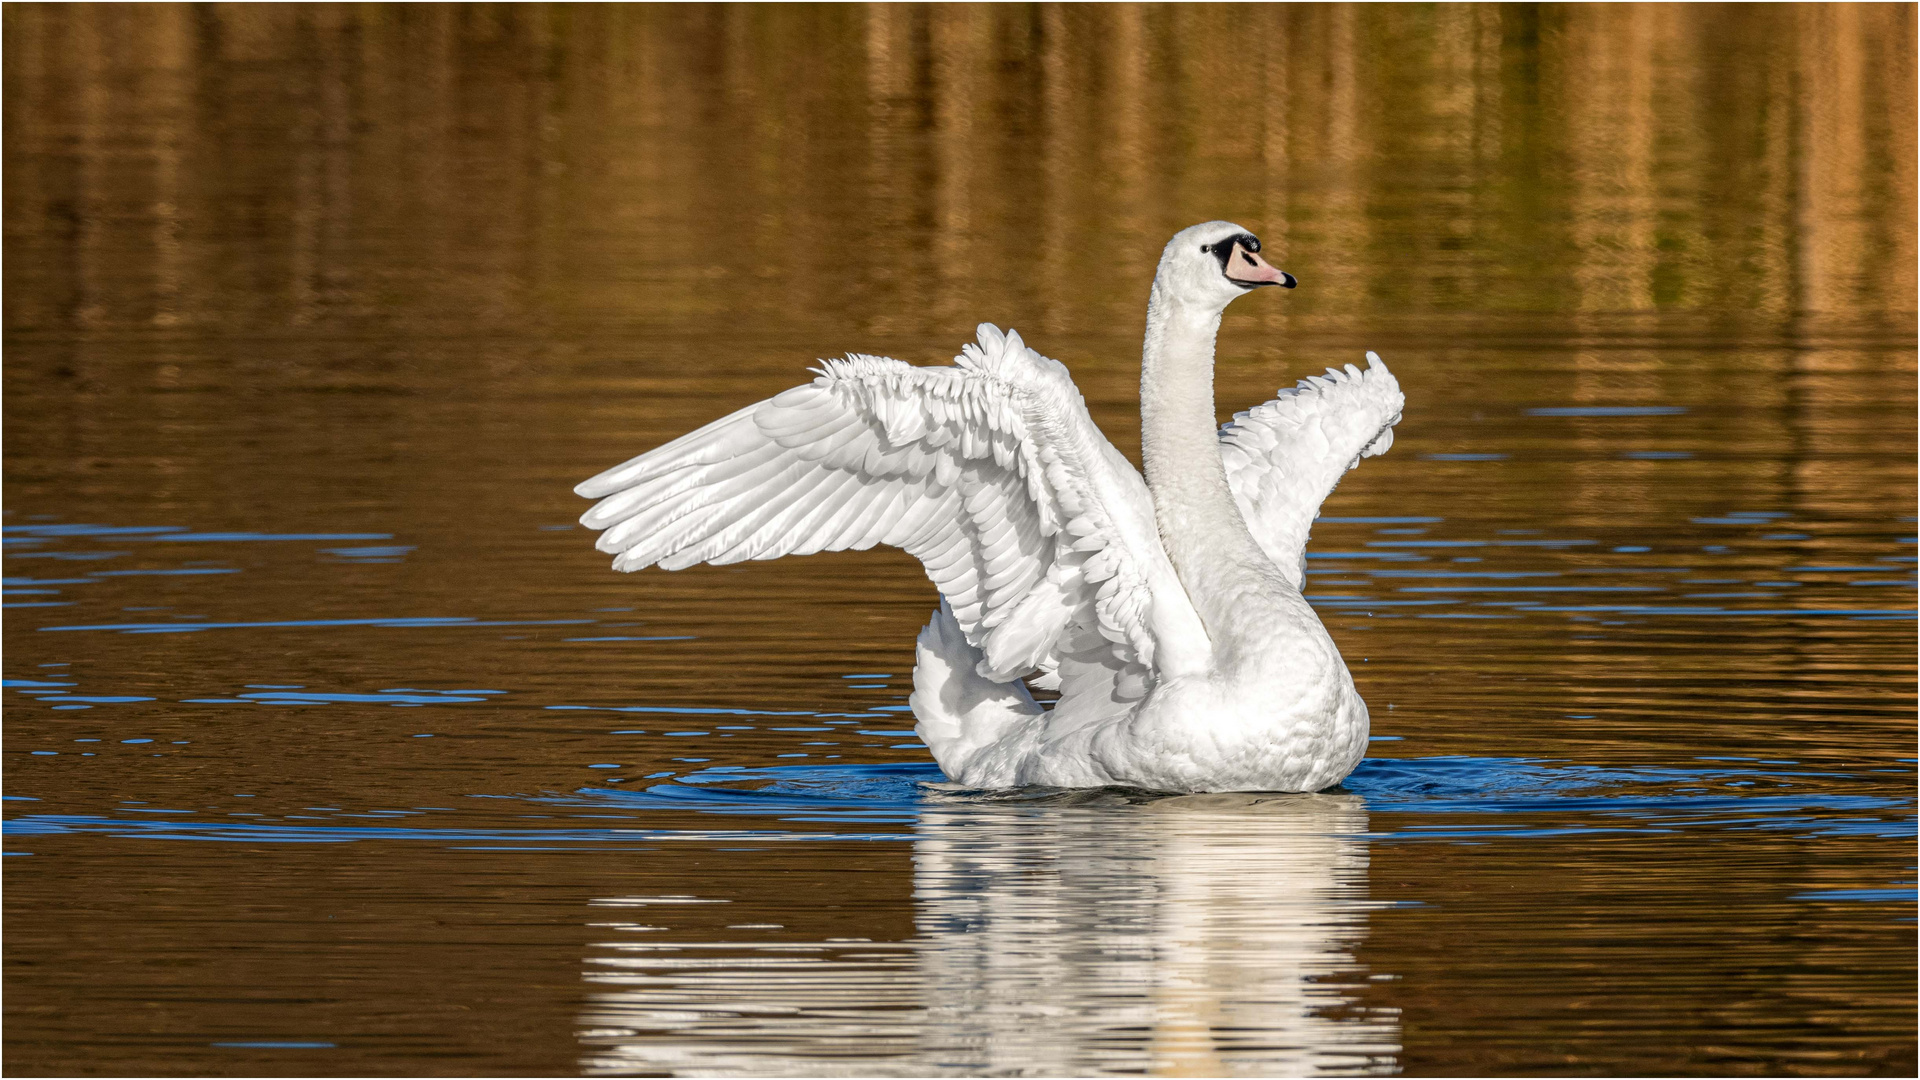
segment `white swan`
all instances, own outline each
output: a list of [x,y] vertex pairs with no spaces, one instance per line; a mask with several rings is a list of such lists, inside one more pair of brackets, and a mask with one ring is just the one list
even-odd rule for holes
[[[1346,470],[1389,447],[1404,397],[1380,358],[1305,381],[1216,430],[1213,394],[1214,339],[1226,304],[1261,285],[1294,286],[1293,278],[1262,261],[1254,236],[1226,221],[1186,228],[1165,247],[1152,288],[1143,356],[1141,403],[1145,480],[1096,428],[1066,368],[986,323],[952,366],[922,367],[862,354],[823,363],[814,381],[744,409],[578,485],[579,495],[602,500],[581,518],[623,572],[894,544],[921,560],[943,601],[919,639],[911,702],[919,733],[950,780],[973,787],[1124,785],[1162,791],[1315,791],[1339,783],[1365,754],[1369,715],[1331,638],[1303,596],[1305,539],[1320,504]],[[1051,709],[1035,701],[1027,684],[1060,692]]]

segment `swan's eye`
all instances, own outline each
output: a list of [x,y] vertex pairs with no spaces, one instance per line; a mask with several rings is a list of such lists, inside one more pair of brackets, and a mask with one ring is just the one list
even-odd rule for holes
[[1202,244],[1199,249],[1202,254],[1207,253],[1211,251],[1211,245],[1206,244]]

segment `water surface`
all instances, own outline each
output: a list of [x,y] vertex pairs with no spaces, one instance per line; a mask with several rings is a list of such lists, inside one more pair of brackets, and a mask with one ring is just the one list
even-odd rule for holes
[[[6,1068],[16,1074],[1910,1073],[1914,1067],[1915,419],[1913,7],[699,8],[7,7],[5,21]],[[1221,411],[1377,348],[1409,397],[1393,450],[1346,477],[1312,536],[1309,589],[1373,711],[1371,755],[1340,789],[1311,796],[963,791],[942,784],[906,713],[914,637],[936,600],[914,562],[890,551],[620,577],[577,526],[573,482],[800,379],[814,359],[856,349],[943,363],[989,318],[1068,364],[1115,444],[1135,453],[1138,342],[1147,277],[1167,234],[1214,216],[1245,223],[1302,288],[1238,302],[1222,328]]]

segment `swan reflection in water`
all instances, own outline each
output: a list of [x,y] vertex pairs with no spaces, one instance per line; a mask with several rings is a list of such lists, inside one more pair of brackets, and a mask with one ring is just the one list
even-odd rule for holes
[[[1399,1026],[1396,1011],[1363,1008],[1353,992],[1367,977],[1353,958],[1368,918],[1366,804],[1359,796],[1222,794],[1148,799],[1106,791],[1077,793],[1064,804],[935,797],[924,804],[913,840],[916,936],[905,942],[674,943],[654,932],[600,945],[586,977],[597,988],[583,1017],[584,1069],[593,1074],[1088,1074],[1122,1072],[1267,1075],[1396,1072]],[[632,897],[601,902],[635,911],[640,925],[671,922],[671,905],[699,899]]]

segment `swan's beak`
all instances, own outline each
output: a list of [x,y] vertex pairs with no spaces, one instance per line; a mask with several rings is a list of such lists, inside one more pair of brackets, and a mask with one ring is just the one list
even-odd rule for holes
[[1270,265],[1257,254],[1237,243],[1224,271],[1228,279],[1247,288],[1253,288],[1265,285],[1277,285],[1284,288],[1295,288],[1297,283],[1293,276]]

